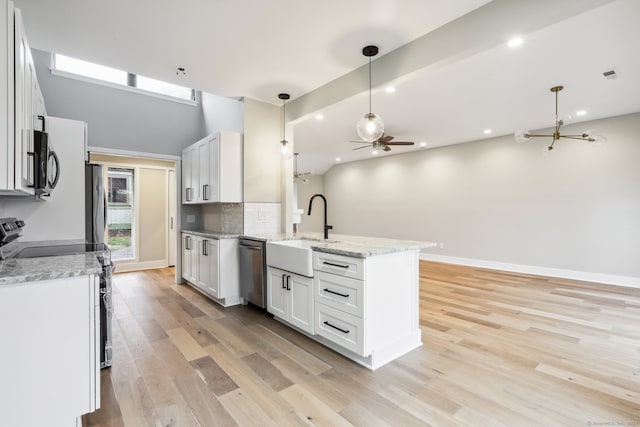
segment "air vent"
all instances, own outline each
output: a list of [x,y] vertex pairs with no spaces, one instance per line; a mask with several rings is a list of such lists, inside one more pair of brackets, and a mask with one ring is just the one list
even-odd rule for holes
[[615,70],[610,70],[602,73],[605,78],[612,80],[617,78],[617,74],[616,74]]

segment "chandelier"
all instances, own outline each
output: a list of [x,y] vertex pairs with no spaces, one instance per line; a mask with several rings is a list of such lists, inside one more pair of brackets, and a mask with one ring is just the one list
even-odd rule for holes
[[519,143],[524,142],[536,137],[551,137],[552,139],[551,143],[546,148],[547,152],[554,149],[554,144],[561,138],[580,140],[600,144],[604,144],[608,140],[604,136],[592,131],[587,131],[581,134],[565,135],[561,134],[561,127],[566,123],[558,117],[558,92],[562,90],[564,86],[555,86],[550,89],[555,95],[555,129],[553,134],[533,134],[526,130],[517,130],[514,135],[517,142]]

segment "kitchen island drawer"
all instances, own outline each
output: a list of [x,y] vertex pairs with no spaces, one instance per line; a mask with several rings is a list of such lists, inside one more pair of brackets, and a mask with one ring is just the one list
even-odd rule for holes
[[338,345],[359,355],[364,356],[364,326],[363,319],[325,305],[321,303],[315,302],[316,334],[321,336]]
[[363,317],[364,311],[364,283],[363,281],[320,271],[316,271],[314,277],[315,301],[359,317]]
[[315,251],[313,253],[313,269],[356,279],[364,280],[364,259]]

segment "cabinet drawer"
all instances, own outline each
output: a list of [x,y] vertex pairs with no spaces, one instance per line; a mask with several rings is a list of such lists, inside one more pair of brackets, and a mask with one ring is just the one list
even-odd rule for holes
[[364,326],[363,319],[325,305],[321,303],[315,302],[316,334],[321,336],[361,356],[366,356],[364,353]]
[[356,279],[364,280],[364,259],[326,253],[314,251],[313,256],[313,269],[335,274]]
[[314,276],[315,300],[329,306],[359,317],[363,317],[364,312],[363,308],[364,294],[364,282],[360,280],[319,271],[316,271]]

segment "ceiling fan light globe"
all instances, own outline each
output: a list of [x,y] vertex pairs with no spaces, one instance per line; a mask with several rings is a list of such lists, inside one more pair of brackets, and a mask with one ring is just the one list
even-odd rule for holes
[[586,131],[584,135],[586,136],[588,142],[592,143],[596,145],[603,145],[607,142],[607,138],[603,135],[597,132],[591,131]]
[[514,135],[516,142],[521,143],[529,140],[530,139],[530,135],[529,131],[525,130],[517,130]]
[[380,116],[372,113],[368,113],[362,118],[357,122],[356,129],[359,136],[363,141],[369,142],[373,142],[381,138],[384,132],[384,124]]

